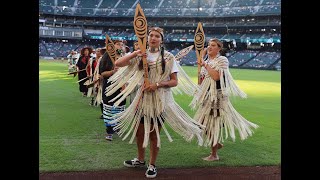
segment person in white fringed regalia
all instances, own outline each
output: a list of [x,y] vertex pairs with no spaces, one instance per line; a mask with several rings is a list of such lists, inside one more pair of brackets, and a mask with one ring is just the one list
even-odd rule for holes
[[[163,43],[163,28],[155,27],[148,30],[148,47],[145,54],[142,54],[140,49],[120,58],[116,62],[116,66],[122,67],[108,80],[112,83],[107,89],[107,95],[112,93],[120,87],[126,84],[126,88],[117,96],[123,96],[115,102],[115,106],[125,98],[132,92],[138,83],[139,85],[136,95],[128,108],[114,117],[118,125],[114,129],[119,131],[118,133],[120,137],[124,135],[123,140],[132,134],[129,143],[132,143],[135,137],[138,149],[138,156],[132,160],[124,161],[125,166],[130,167],[145,166],[145,149],[150,141],[150,158],[148,168],[145,175],[149,178],[156,177],[157,173],[155,164],[160,146],[160,130],[163,129],[170,142],[173,141],[164,124],[164,122],[176,132],[182,136],[188,141],[191,141],[193,137],[197,137],[198,144],[202,145],[202,139],[201,134],[203,126],[195,121],[175,102],[172,93],[171,88],[177,86],[178,81],[177,78],[178,69],[175,61],[175,57],[169,52],[164,50]],[[150,87],[144,87],[144,73],[142,60],[142,56],[147,58],[149,72],[148,72]]]
[[211,146],[211,154],[207,157],[203,158],[203,160],[210,161],[220,160],[217,153],[218,149],[222,148],[224,144],[220,143],[229,136],[235,141],[235,130],[237,130],[242,141],[253,134],[252,128],[257,128],[258,125],[248,121],[237,112],[232,105],[229,99],[230,95],[239,96],[242,98],[246,98],[247,96],[236,84],[229,70],[229,64],[228,59],[221,53],[223,46],[223,42],[215,38],[209,40],[207,48],[207,60],[202,60],[200,64],[202,66],[200,74],[201,83],[200,87],[201,91],[197,91],[190,105],[193,109],[197,109],[194,119],[206,127],[202,134],[204,143],[204,146]]

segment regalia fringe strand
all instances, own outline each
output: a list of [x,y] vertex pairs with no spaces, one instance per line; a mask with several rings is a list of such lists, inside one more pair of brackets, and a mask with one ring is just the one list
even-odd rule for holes
[[179,71],[177,75],[178,79],[178,84],[177,86],[172,88],[173,93],[176,94],[182,94],[184,93],[190,96],[193,96],[195,92],[200,90],[198,85],[191,80],[180,65],[179,62],[176,62],[177,66]]
[[193,96],[195,92],[195,91],[199,91],[199,86],[191,80],[180,65],[180,60],[185,56],[193,49],[194,45],[192,45],[190,46],[185,48],[178,52],[175,56],[177,67],[179,71],[179,72],[177,75],[178,80],[178,84],[177,86],[172,88],[173,93],[176,94],[180,94],[184,93],[190,96]]
[[[169,141],[173,141],[166,127],[164,122],[170,126],[173,130],[182,136],[188,141],[192,141],[192,137],[196,136],[200,146],[203,142],[201,135],[204,126],[195,121],[175,102],[170,88],[160,88],[153,92],[143,91],[144,86],[139,86],[135,97],[132,102],[126,110],[114,116],[114,120],[110,123],[118,123],[114,129],[117,130],[120,137],[124,136],[123,141],[131,135],[129,143],[132,143],[134,139],[142,117],[144,118],[144,138],[143,147],[147,146],[149,142],[150,132],[155,131],[157,135],[157,147],[160,147],[161,144],[159,132],[159,127],[157,121],[167,136]],[[138,59],[136,58],[131,60],[131,63],[121,74],[117,72],[108,79],[113,84],[106,88],[106,94],[107,96],[113,93],[117,89],[126,84],[126,88],[116,97],[109,102],[115,102],[113,106],[116,106],[134,90],[137,84],[143,84],[144,80],[143,71],[138,69]],[[164,81],[169,78],[174,60],[174,56],[166,51],[165,50],[164,57],[166,64],[165,72],[161,74],[162,70],[161,63],[161,56],[159,56],[156,62],[148,63],[149,69],[149,79],[150,83],[154,83]]]
[[230,96],[239,96],[242,98],[246,98],[247,96],[236,84],[233,79],[229,71],[228,66],[228,59],[222,56],[219,56],[212,61],[208,61],[208,65],[215,70],[219,71],[220,75],[220,83],[221,89],[216,89],[216,81],[213,80],[204,68],[202,68],[201,73],[205,76],[203,81],[200,87],[201,91],[197,91],[190,105],[192,109],[198,108],[195,114],[194,119],[206,127],[202,135],[204,140],[204,146],[215,146],[219,142],[223,142],[229,135],[234,142],[235,140],[235,130],[237,129],[241,140],[245,139],[253,134],[252,128],[258,128],[258,125],[248,121],[237,112],[232,105],[229,99]]
[[[95,103],[97,106],[101,104],[102,102],[102,93],[103,81],[100,79],[99,78],[98,82],[95,83],[93,89],[96,90],[97,88],[97,92],[94,93],[95,97],[94,105]],[[99,75],[99,70],[100,62],[102,58],[101,56],[98,60],[93,76],[93,79],[94,81],[98,79]]]

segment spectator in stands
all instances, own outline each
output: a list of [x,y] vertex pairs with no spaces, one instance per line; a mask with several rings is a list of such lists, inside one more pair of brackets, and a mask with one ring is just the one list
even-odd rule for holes
[[[89,61],[91,57],[90,58],[91,51],[92,53],[92,48],[90,47],[85,47],[81,49],[81,51],[79,59],[76,65],[77,69],[77,71],[81,71],[79,72],[78,73],[78,79],[80,80],[88,76],[86,70],[83,70],[86,68]],[[85,81],[80,81],[79,84],[79,89],[83,94],[83,96],[86,96],[87,94],[88,89],[87,88],[84,84]]]
[[[121,127],[120,136],[127,130],[130,129],[127,133],[124,139],[130,135],[132,129],[134,129],[131,137],[130,144],[136,136],[138,151],[138,156],[132,160],[123,161],[126,167],[140,167],[145,166],[145,150],[150,140],[150,158],[148,167],[145,174],[147,178],[154,178],[157,174],[157,170],[155,165],[159,150],[160,144],[160,130],[163,129],[171,142],[172,140],[167,130],[163,125],[164,122],[169,123],[174,130],[188,140],[192,140],[192,137],[197,136],[200,144],[202,144],[202,139],[200,136],[201,130],[198,123],[192,120],[192,118],[174,101],[171,88],[177,86],[177,66],[175,60],[174,55],[169,52],[164,50],[163,43],[164,38],[163,29],[155,27],[148,30],[148,48],[146,53],[142,54],[140,49],[121,58],[116,62],[116,66],[122,67],[127,66],[126,71],[121,71],[115,74],[111,79],[115,86],[114,87],[119,87],[128,82],[127,79],[131,79],[127,87],[121,94],[124,94],[123,98],[132,92],[138,82],[143,83],[144,75],[142,56],[148,60],[149,78],[150,86],[140,86],[133,101],[127,109],[119,116],[117,116],[115,122],[119,122],[119,125],[114,128],[117,129]],[[113,91],[112,86],[106,92],[110,93]],[[121,78],[115,79],[118,75],[122,75]]]
[[[111,100],[117,96],[122,91],[122,87],[117,89],[115,92],[109,95],[106,95],[105,91],[107,87],[112,83],[108,82],[110,76],[111,76],[117,71],[119,67],[115,65],[108,54],[109,53],[104,53],[101,60],[99,64],[99,72],[101,76],[103,79],[102,94],[103,112],[103,118],[105,123],[106,129],[106,140],[112,141],[114,132],[113,127],[117,124],[115,123],[111,123],[109,122],[113,120],[112,116],[118,113],[123,111],[125,108],[126,100],[123,100],[119,105],[115,106],[114,107],[114,102],[110,102],[110,99]],[[123,50],[124,44],[122,40],[113,40],[114,44],[116,53],[116,58],[120,58],[124,54]]]
[[190,105],[193,109],[197,107],[198,109],[195,114],[194,119],[206,126],[205,130],[202,135],[206,146],[211,146],[211,154],[207,157],[203,158],[203,160],[210,161],[220,160],[217,153],[218,149],[223,147],[222,141],[229,136],[235,141],[235,129],[238,129],[241,140],[245,139],[250,135],[252,135],[252,130],[249,128],[257,128],[257,125],[248,121],[239,114],[234,108],[229,100],[229,95],[236,95],[246,99],[246,94],[241,90],[239,88],[234,81],[229,71],[229,63],[227,58],[219,53],[223,47],[223,43],[219,40],[215,38],[209,40],[207,48],[208,59],[205,61],[202,60],[200,64],[202,66],[200,74],[202,81],[201,86],[200,84],[201,91],[196,93]]

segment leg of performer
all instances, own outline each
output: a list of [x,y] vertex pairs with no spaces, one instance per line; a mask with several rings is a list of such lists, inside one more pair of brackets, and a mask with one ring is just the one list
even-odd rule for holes
[[[149,164],[155,165],[155,164],[159,150],[159,147],[157,147],[157,135],[155,130],[151,132],[150,135],[150,160]],[[161,129],[161,128],[159,125],[159,133]]]
[[[156,160],[158,155],[159,149],[157,146],[158,139],[157,138],[157,134],[155,130],[153,130],[150,134],[150,161],[148,167],[148,168],[145,174],[147,178],[153,178],[157,176],[157,169],[155,165]],[[158,126],[160,133],[161,127],[161,126]],[[159,123],[157,124],[159,125]],[[152,128],[154,128],[153,126]]]
[[100,119],[103,119],[103,103],[100,103],[101,114]]
[[112,126],[107,126],[106,129],[107,135],[106,136],[106,140],[112,141],[113,139],[113,137],[114,131]]
[[140,123],[137,131],[136,138],[137,145],[138,151],[138,157],[137,157],[140,161],[144,161],[145,155],[145,148],[143,148],[144,134],[144,124]]
[[207,157],[203,158],[203,160],[210,161],[215,161],[219,160],[219,157],[217,153],[219,148],[220,150],[223,146],[223,144],[219,143],[218,142],[215,146],[211,146],[211,154]]
[[124,165],[127,167],[144,167],[145,165],[145,160],[144,162],[145,154],[145,148],[143,148],[144,132],[144,124],[142,123],[140,123],[136,134],[136,141],[138,149],[138,156],[132,160],[130,160],[124,161]]

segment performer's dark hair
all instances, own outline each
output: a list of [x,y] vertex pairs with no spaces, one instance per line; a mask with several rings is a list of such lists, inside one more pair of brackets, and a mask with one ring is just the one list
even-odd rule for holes
[[[139,70],[142,70],[143,68],[143,63],[141,59],[139,62],[138,68],[139,66]],[[146,43],[146,49],[148,49],[148,45]]]
[[88,48],[89,54],[90,55],[92,53],[93,49],[92,48],[87,46],[87,47],[82,48],[80,52],[80,55],[83,55],[86,48],[87,50]]
[[100,54],[103,55],[106,53],[106,48],[101,48],[100,50]]
[[221,48],[221,50],[219,52],[221,56],[226,56],[227,49],[225,48]]
[[164,52],[164,47],[162,44],[161,49],[161,53],[162,59],[161,63],[162,67],[162,73],[161,73],[162,75],[165,71],[165,65]]

